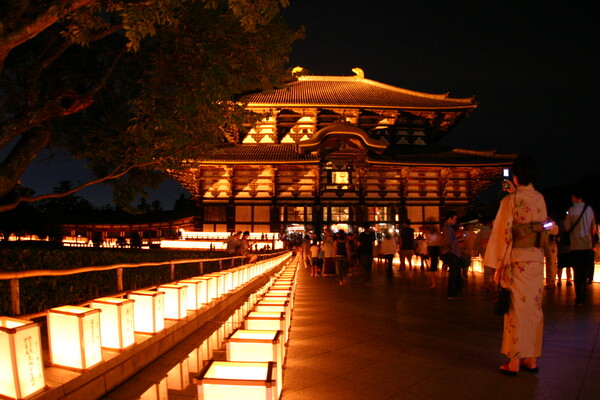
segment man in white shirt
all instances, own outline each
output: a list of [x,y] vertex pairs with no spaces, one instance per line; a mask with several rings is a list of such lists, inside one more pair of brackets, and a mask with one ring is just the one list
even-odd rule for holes
[[574,279],[576,295],[575,306],[583,306],[586,297],[586,286],[589,270],[594,268],[594,257],[592,237],[596,228],[593,209],[583,202],[582,195],[578,188],[572,191],[572,198],[573,206],[569,208],[565,221],[565,229],[570,232],[570,256],[575,276]]

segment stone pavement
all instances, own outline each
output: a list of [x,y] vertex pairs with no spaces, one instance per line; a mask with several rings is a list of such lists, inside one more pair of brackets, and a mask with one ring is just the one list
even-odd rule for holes
[[283,400],[390,399],[422,400],[503,399],[511,400],[528,399],[559,400],[600,398],[600,284],[591,284],[588,305],[581,308],[574,308],[574,288],[564,286],[546,292],[544,303],[545,322],[543,356],[538,360],[539,374],[520,372],[517,377],[506,377],[496,370],[506,360],[499,352],[502,333],[502,319],[494,316],[491,309],[491,294],[482,291],[482,274],[471,272],[462,297],[453,301],[446,298],[445,277],[436,272],[437,288],[430,289],[429,273],[418,269],[401,273],[396,269],[392,278],[387,278],[383,266],[374,268],[372,285],[368,287],[361,283],[361,276],[352,276],[348,285],[339,286],[335,277],[310,277],[309,270],[299,269],[299,281],[284,379]]

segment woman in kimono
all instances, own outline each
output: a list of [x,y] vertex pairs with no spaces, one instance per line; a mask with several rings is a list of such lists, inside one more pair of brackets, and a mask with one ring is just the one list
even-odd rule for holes
[[543,329],[542,303],[544,258],[543,246],[545,238],[544,224],[547,220],[547,212],[543,196],[532,187],[538,173],[537,163],[529,156],[519,156],[513,163],[513,182],[509,182],[506,190],[510,193],[502,199],[493,227],[485,254],[484,265],[494,268],[496,281],[511,291],[509,311],[504,315],[504,328],[501,352],[510,360],[500,367],[500,373],[514,377],[520,369],[529,372],[538,372],[537,359],[541,354]]

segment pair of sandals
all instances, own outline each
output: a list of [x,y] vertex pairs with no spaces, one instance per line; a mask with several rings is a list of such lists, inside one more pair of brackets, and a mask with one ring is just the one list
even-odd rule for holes
[[[517,375],[518,371],[514,371],[509,369],[509,363],[504,363],[506,364],[501,365],[499,369],[499,372],[505,375],[513,377]],[[533,368],[526,366],[522,361],[519,365],[519,370],[522,371],[533,373],[537,373],[539,372],[539,368],[537,366]]]

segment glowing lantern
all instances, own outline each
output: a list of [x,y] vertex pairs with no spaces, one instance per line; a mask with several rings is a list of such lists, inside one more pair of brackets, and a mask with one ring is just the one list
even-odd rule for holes
[[168,372],[167,377],[167,388],[173,390],[184,390],[190,383],[189,379],[189,375],[188,358],[185,358],[184,360],[176,365]]
[[13,399],[21,399],[39,393],[45,389],[45,381],[44,377],[39,325],[31,321],[22,320],[9,317],[0,317],[0,351],[1,355],[0,360],[0,397],[7,397]]
[[201,308],[204,302],[206,304],[206,292],[204,286],[205,284],[203,280],[190,279],[178,281],[178,283],[187,287],[187,310],[197,310]]
[[227,361],[271,361],[275,362],[276,373],[277,391],[279,397],[282,390],[282,383],[284,348],[284,344],[281,339],[282,331],[236,330],[226,341],[226,347]]
[[212,276],[203,275],[205,276],[194,277],[193,280],[201,280],[205,282],[204,284],[206,289],[206,304],[210,303],[214,299],[218,298],[217,293],[217,279]]
[[288,290],[282,289],[284,290],[274,289],[271,288],[268,292],[265,293],[265,296],[284,296],[289,297],[290,305],[290,306],[293,310],[294,307],[294,293]]
[[258,302],[255,306],[255,310],[259,312],[284,312],[286,320],[286,330],[289,332],[291,325],[291,311],[290,306],[288,301],[274,300],[269,300],[265,299]]
[[102,362],[100,331],[100,310],[75,306],[63,306],[48,310],[48,330],[51,360],[53,365],[80,370],[86,370]]
[[221,297],[224,293],[224,281],[222,276],[221,273],[216,272],[210,274],[204,275],[204,276],[215,279],[214,280],[214,285],[215,289],[213,295],[216,296],[211,298],[215,299]]
[[290,309],[294,309],[292,307],[291,295],[289,293],[286,295],[268,292],[264,294],[263,300],[279,300],[288,301],[290,304]]
[[164,318],[177,320],[185,318],[187,315],[187,286],[179,284],[166,284],[158,286],[157,290],[164,293]]
[[140,290],[138,291],[130,292],[127,297],[134,300],[134,328],[136,332],[145,333],[157,333],[164,329],[164,293],[155,291]]
[[252,311],[246,316],[245,325],[245,330],[279,330],[283,331],[283,339],[284,343],[287,343],[288,335],[286,323],[285,313],[281,312],[264,312]]
[[274,369],[274,362],[242,362],[216,361],[212,360],[198,378],[194,378],[194,383],[198,385],[198,400],[231,399],[258,400],[273,400],[278,398],[277,393],[276,382],[273,375]]
[[135,343],[134,330],[134,314],[133,309],[134,305],[134,301],[130,299],[114,298],[105,297],[95,299],[90,304],[90,308],[101,309],[100,317],[101,347],[117,350],[122,350],[134,344]]

